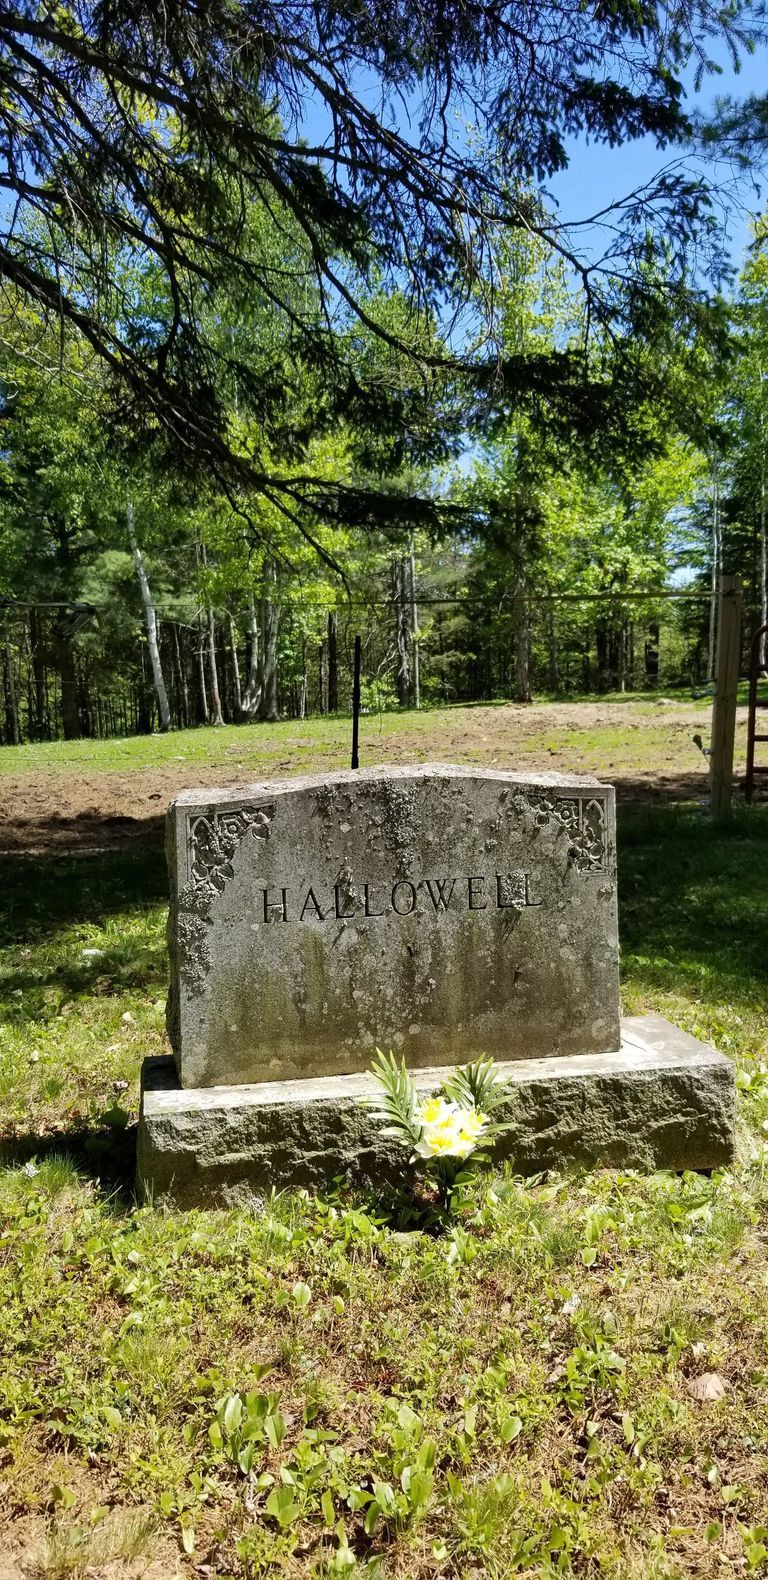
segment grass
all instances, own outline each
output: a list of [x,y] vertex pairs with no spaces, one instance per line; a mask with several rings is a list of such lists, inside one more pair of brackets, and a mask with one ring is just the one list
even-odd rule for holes
[[[764,950],[768,904],[768,809],[757,807],[718,832],[688,808],[624,809],[619,826],[623,997],[628,1011],[656,1008],[732,1054],[740,1071],[741,1158],[735,1171],[710,1178],[601,1173],[523,1182],[509,1170],[482,1177],[465,1198],[454,1228],[443,1235],[406,1230],[387,1204],[332,1192],[322,1200],[291,1192],[268,1201],[265,1212],[172,1214],[134,1205],[130,1177],[140,1059],[163,1045],[165,874],[154,852],[0,862],[0,1062],[5,1166],[0,1170],[0,1577],[104,1577],[356,1577],[405,1580],[570,1576],[641,1580],[768,1574],[768,1093]],[[718,1376],[725,1396],[708,1402],[696,1397],[697,1379]]]
[[[351,720],[344,714],[332,717],[281,721],[274,724],[234,725],[94,741],[57,741],[0,748],[0,775],[55,773],[69,774],[137,771],[184,765],[194,768],[233,767],[289,754],[291,772],[312,771],[313,759],[322,751],[324,765],[348,766]],[[426,707],[419,713],[394,711],[363,716],[360,741],[370,760],[404,735],[428,743],[453,742],[465,733],[482,747],[484,719],[492,733],[497,727],[498,715],[510,714],[513,731],[524,730],[526,745],[545,752],[563,743],[565,731],[549,732],[538,708],[533,715],[538,727],[528,728],[529,711],[502,700],[487,703]],[[589,699],[593,705],[621,703],[627,718],[621,724],[574,729],[569,745],[592,746],[597,752],[623,744],[637,749],[667,729],[663,703],[655,693],[615,694]],[[709,699],[693,704],[688,693],[670,694],[675,706],[697,715],[709,706]],[[572,699],[560,699],[560,707],[569,708]],[[687,725],[677,727],[687,734]]]

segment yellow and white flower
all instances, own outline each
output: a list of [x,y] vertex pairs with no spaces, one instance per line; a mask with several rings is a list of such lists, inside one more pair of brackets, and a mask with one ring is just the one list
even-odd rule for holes
[[425,1159],[445,1157],[466,1158],[477,1146],[488,1124],[487,1117],[475,1108],[465,1108],[441,1095],[427,1099],[414,1110],[414,1118],[421,1131],[416,1148],[417,1155]]

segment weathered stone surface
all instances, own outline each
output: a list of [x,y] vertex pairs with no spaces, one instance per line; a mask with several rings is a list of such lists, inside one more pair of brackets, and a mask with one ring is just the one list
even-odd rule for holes
[[[730,1061],[655,1015],[623,1021],[620,1050],[611,1053],[509,1062],[502,1069],[514,1088],[507,1114],[515,1123],[495,1154],[511,1158],[517,1171],[527,1175],[543,1168],[601,1164],[631,1168],[708,1169],[730,1163],[734,1152],[734,1070]],[[146,1061],[139,1136],[138,1175],[140,1188],[147,1196],[179,1205],[231,1205],[253,1203],[273,1186],[321,1187],[345,1172],[354,1183],[377,1186],[402,1176],[404,1153],[383,1137],[362,1099],[374,1089],[369,1074],[192,1091],[180,1089],[171,1059]],[[416,1077],[421,1090],[435,1089],[445,1077],[446,1070],[423,1070]]]
[[367,1068],[376,1045],[404,1053],[410,1068],[451,1065],[485,1052],[502,1061],[606,1052],[618,1045],[617,935],[613,791],[595,780],[525,775],[440,765],[334,774],[217,792],[186,792],[173,803],[168,817],[168,852],[171,877],[169,1031],[183,1088],[338,1075]]

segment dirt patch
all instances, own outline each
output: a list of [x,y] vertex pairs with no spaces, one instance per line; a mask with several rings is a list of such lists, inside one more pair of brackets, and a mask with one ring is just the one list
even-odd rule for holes
[[[521,771],[542,769],[592,774],[615,784],[622,800],[687,800],[704,798],[707,790],[707,762],[692,740],[697,732],[707,741],[710,724],[710,707],[687,708],[673,702],[650,705],[595,703],[460,708],[416,716],[394,729],[370,716],[361,719],[361,760],[363,764],[456,761]],[[0,783],[0,853],[89,852],[140,845],[160,848],[165,806],[179,790],[196,786],[210,788],[347,766],[346,752],[338,750],[338,724],[334,726],[337,740],[317,740],[309,762],[305,739],[288,735],[265,752],[254,751],[253,727],[248,730],[245,762],[236,748],[222,746],[221,759],[213,765],[159,762],[156,767],[119,771],[52,771],[3,776]],[[739,709],[736,752],[743,743],[747,710]]]

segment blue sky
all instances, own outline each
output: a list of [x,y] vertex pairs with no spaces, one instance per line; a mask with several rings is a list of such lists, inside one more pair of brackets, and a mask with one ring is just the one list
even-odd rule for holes
[[[650,180],[665,165],[681,158],[680,150],[666,152],[658,150],[652,138],[648,137],[615,149],[574,140],[571,146],[571,163],[568,169],[548,183],[548,190],[557,203],[559,216],[562,220],[581,219],[603,208]],[[722,211],[727,227],[729,252],[737,267],[741,265],[749,238],[749,216],[768,204],[768,167],[763,173],[762,191],[758,190],[755,183],[741,180],[738,191],[733,191],[733,173],[727,165],[716,166],[684,156],[687,166],[695,165],[723,186]],[[698,94],[691,80],[688,96],[689,107],[706,113],[713,108],[716,98],[727,95],[740,98],[752,93],[768,93],[768,48],[767,44],[753,55],[744,58],[738,76],[724,51],[717,52],[723,74],[706,77]]]
[[[720,191],[714,214],[726,227],[728,252],[737,270],[741,266],[749,239],[749,216],[768,206],[768,163],[763,174],[762,191],[756,178],[739,177],[737,182],[729,165],[700,160],[680,149],[659,150],[650,136],[614,149],[578,138],[570,141],[570,167],[545,185],[560,221],[582,221],[651,181],[661,169],[673,164],[700,170]],[[720,67],[720,74],[708,74],[696,92],[692,70],[689,74],[687,100],[690,110],[705,113],[713,109],[717,97],[730,96],[739,99],[751,93],[768,93],[768,41],[755,54],[743,56],[737,73],[724,44],[709,51]],[[312,142],[323,142],[329,131],[327,114],[311,101],[304,108],[300,130]],[[598,256],[604,249],[605,237],[578,230],[573,238],[580,255],[586,250]],[[404,115],[402,129],[407,138],[416,135],[416,112],[411,122]],[[378,96],[378,81],[372,77],[369,107],[374,110]]]

